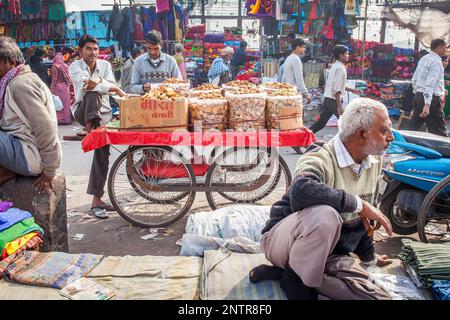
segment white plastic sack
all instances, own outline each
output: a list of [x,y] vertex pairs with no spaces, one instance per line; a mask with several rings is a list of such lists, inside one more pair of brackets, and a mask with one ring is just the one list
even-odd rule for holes
[[421,293],[410,278],[405,276],[387,274],[375,273],[370,272],[370,276],[375,282],[377,284],[385,289],[391,296],[393,300],[425,300],[424,296]]
[[182,240],[182,245],[180,253],[181,256],[203,256],[205,250],[217,250],[223,247],[233,252],[244,253],[261,253],[261,251],[259,243],[243,237],[237,237],[230,239],[222,239],[214,237],[209,237],[193,234],[184,234]]
[[56,111],[62,111],[63,109],[63,105],[62,101],[60,97],[56,95],[52,95],[53,99],[53,101],[55,108]]
[[218,238],[227,239],[238,237],[246,238],[259,243],[261,239],[261,232],[269,218],[270,206],[237,205],[215,210],[211,212],[200,212],[189,216],[185,229],[186,233]]

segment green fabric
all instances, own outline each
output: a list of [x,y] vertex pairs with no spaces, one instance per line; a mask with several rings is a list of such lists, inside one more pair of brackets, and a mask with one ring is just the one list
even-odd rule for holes
[[416,272],[422,283],[427,287],[431,285],[433,280],[450,280],[450,244],[435,244],[418,242],[407,239],[402,239],[403,246],[401,251],[399,257],[404,263],[410,265]]
[[[445,117],[450,116],[450,96],[446,96],[446,102],[444,108],[444,115],[447,116]],[[450,81],[450,76],[447,76],[443,79],[445,79],[445,81]],[[450,85],[448,86],[447,86],[444,88],[450,92]]]
[[12,241],[16,239],[33,231],[38,231],[43,235],[44,233],[41,227],[35,223],[34,219],[33,217],[25,219],[4,230],[0,234],[0,252],[3,251],[7,243]]
[[49,3],[48,8],[48,20],[51,21],[61,21],[65,19],[65,13],[66,15],[65,8],[65,4],[63,3]]

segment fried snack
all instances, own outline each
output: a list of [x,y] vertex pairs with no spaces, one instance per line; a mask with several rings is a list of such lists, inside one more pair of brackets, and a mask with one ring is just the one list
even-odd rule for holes
[[225,99],[225,98],[222,94],[222,93],[221,89],[215,89],[215,90],[195,91],[190,92],[190,96],[191,98],[206,99]]
[[182,97],[177,93],[175,89],[165,86],[161,86],[158,88],[154,88],[152,89],[141,98],[146,99],[153,100],[170,101],[175,101]]
[[295,88],[291,85],[286,83],[274,82],[268,82],[270,83],[265,83],[261,86],[264,88],[271,89],[277,89],[275,90],[282,89],[293,89]]
[[220,87],[214,84],[206,84],[206,83],[199,86],[192,89],[192,90],[196,91],[200,91],[213,90],[220,89]]
[[256,87],[248,87],[250,88],[244,87],[234,88],[228,91],[233,94],[251,94],[262,93],[263,91],[255,86]]
[[223,85],[224,88],[230,87],[245,88],[255,88],[256,86],[255,84],[248,81],[242,80],[233,80]]
[[288,89],[272,90],[267,92],[268,96],[295,96],[299,95],[296,90],[291,88],[292,89]]
[[183,84],[188,83],[188,81],[182,80],[175,78],[169,78],[165,80],[164,79],[163,84]]

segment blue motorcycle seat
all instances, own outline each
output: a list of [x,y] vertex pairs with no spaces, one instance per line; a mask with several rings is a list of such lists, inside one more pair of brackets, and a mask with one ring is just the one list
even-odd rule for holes
[[429,133],[425,132],[414,131],[402,130],[397,131],[402,135],[407,142],[419,145],[427,148],[432,149],[440,153],[445,158],[450,158],[450,138]]

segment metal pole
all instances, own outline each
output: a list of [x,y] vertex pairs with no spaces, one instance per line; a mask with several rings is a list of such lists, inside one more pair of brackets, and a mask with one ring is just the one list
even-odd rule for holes
[[364,25],[363,28],[363,37],[362,50],[362,54],[361,58],[362,64],[361,79],[364,80],[364,58],[365,54],[366,36],[367,22],[368,4],[369,0],[366,0],[365,7]]

